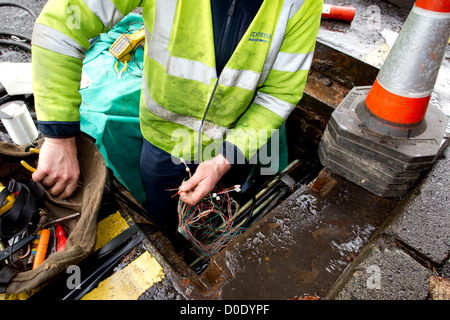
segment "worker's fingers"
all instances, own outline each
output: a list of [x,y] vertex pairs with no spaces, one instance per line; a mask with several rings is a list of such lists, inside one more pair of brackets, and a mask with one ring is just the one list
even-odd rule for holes
[[184,202],[190,205],[194,205],[201,201],[201,199],[209,193],[214,188],[214,184],[209,182],[207,181],[209,180],[202,180],[195,188],[194,190],[186,192],[181,192],[180,195],[180,199]]
[[46,175],[44,174],[43,178],[39,179],[36,178],[37,174],[35,174],[41,172],[38,170],[32,176],[33,180],[37,182],[41,182],[43,186],[47,187],[48,188],[52,187],[56,182],[57,181],[56,177],[51,177],[50,175]]
[[46,185],[48,188],[49,193],[54,196],[57,197],[64,191],[65,187],[65,186],[62,182],[58,181],[51,186]]
[[205,179],[206,177],[200,167],[188,181],[183,181],[179,189],[181,191],[180,195],[180,199],[184,202],[190,205],[194,205],[200,201],[203,197],[205,195],[209,192],[205,186]]
[[77,187],[77,182],[73,181],[66,183],[61,182],[63,181],[59,181],[59,182],[55,184],[48,190],[50,194],[59,198],[64,199],[65,199],[71,196],[75,191]]
[[222,155],[215,158],[204,162],[199,165],[194,175],[188,180],[183,182],[180,187],[180,199],[184,202],[190,205],[195,205],[205,196],[212,191],[215,186],[223,176],[230,168],[230,164],[225,161]]
[[37,182],[41,182],[43,186],[47,188],[50,194],[64,199],[73,194],[77,186],[80,172],[77,156],[77,150],[74,138],[56,139],[46,138],[40,152],[37,169],[32,175],[32,179]]
[[[36,182],[42,182],[47,176],[47,175],[44,170],[39,170],[38,168],[32,175],[32,179]],[[47,185],[48,184],[51,182],[47,181]],[[54,183],[50,184],[53,185],[53,184]]]
[[44,171],[36,171],[32,176],[33,181],[40,181],[43,186],[46,187],[50,194],[56,197],[64,199],[68,197],[76,190],[78,183],[78,175],[68,175],[64,176],[64,175],[59,176],[54,173],[53,172],[44,176],[44,178],[40,178],[43,174]]
[[198,184],[204,179],[205,179],[205,176],[200,167],[195,173],[189,180],[183,181],[179,189],[179,190],[183,192],[187,192],[192,190],[195,189]]

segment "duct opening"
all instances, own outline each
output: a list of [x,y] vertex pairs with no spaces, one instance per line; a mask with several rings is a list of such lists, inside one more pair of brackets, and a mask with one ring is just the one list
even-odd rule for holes
[[[230,192],[230,197],[240,206],[234,219],[233,227],[242,229],[236,234],[236,238],[252,227],[259,224],[265,216],[301,187],[307,185],[316,178],[322,167],[317,152],[317,148],[328,121],[327,114],[331,114],[329,106],[320,102],[314,97],[307,93],[286,122],[286,131],[288,150],[288,165],[282,172],[272,175],[263,175],[258,172],[252,175],[245,192]],[[178,233],[174,250],[176,254],[168,249],[169,242],[156,237],[151,237],[152,241],[164,256],[168,258],[171,265],[181,274],[189,275],[192,271],[197,275],[201,275],[205,270],[214,256],[199,255],[199,249],[188,239]],[[203,231],[196,234],[195,239],[208,246],[214,239],[205,227]],[[215,222],[217,226],[221,226],[221,219],[213,216],[210,220],[211,224]],[[227,248],[225,243],[219,243],[216,253]],[[326,107],[317,113],[317,103]]]
[[[315,179],[322,168],[317,151],[321,139],[332,113],[354,86],[371,84],[378,73],[378,69],[318,41],[314,58],[302,99],[286,121],[286,132],[288,148],[288,166],[285,171],[279,174],[268,176],[255,174],[249,182],[249,187],[245,192],[239,193],[235,192],[229,195],[239,204],[241,209],[234,222],[236,226],[248,229],[261,224],[264,217],[285,200],[300,187],[308,184]],[[172,250],[169,241],[153,235],[150,240],[179,274],[186,276],[201,276],[208,267],[210,262],[214,257],[199,256],[190,241],[180,235],[178,247]],[[209,235],[204,234],[197,237],[207,240]],[[217,251],[226,250],[226,245]],[[240,234],[245,234],[246,230],[242,230]]]

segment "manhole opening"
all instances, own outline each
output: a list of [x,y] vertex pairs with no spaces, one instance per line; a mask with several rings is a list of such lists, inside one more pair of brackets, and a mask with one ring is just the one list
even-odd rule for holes
[[[286,123],[286,131],[289,157],[288,161],[292,169],[288,171],[287,176],[279,179],[274,188],[252,206],[246,208],[240,219],[245,219],[249,217],[249,213],[253,210],[258,211],[256,215],[247,221],[246,228],[250,227],[255,224],[302,185],[307,184],[314,179],[322,168],[317,153],[317,149],[326,126],[333,111],[345,97],[352,87],[372,84],[377,74],[378,69],[318,41],[315,54],[302,99],[299,104],[290,115]],[[182,258],[198,276],[208,267],[210,258],[200,258],[187,240],[183,251],[178,250]],[[253,196],[270,183],[274,177],[256,175],[253,188],[242,194],[233,194],[234,199],[242,206],[252,202]],[[287,182],[292,179],[295,185],[289,189]],[[267,201],[272,197],[271,201]]]
[[[232,238],[229,234],[221,234],[221,240],[211,234],[208,228],[199,228],[197,234],[182,235],[178,233],[178,241],[176,251],[184,261],[197,275],[201,275],[208,266],[211,259],[228,245],[227,238],[230,243],[259,221],[303,185],[310,183],[317,175],[322,168],[317,153],[317,148],[320,136],[324,129],[317,123],[310,123],[305,126],[307,120],[301,107],[298,107],[286,123],[286,136],[288,151],[288,165],[282,172],[271,175],[262,174],[257,170],[246,183],[245,191],[229,193],[230,197],[240,206],[233,220],[233,225],[229,232],[236,232]],[[223,227],[223,221],[218,217],[213,217],[208,221],[212,227],[216,226]],[[205,245],[215,253],[209,256],[201,251]],[[310,128],[315,127],[312,131],[306,132],[301,128]],[[201,241],[200,245],[194,241]]]

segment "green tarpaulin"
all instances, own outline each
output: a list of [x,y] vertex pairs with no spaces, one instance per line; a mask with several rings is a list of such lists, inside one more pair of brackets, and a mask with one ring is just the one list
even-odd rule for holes
[[[130,14],[108,32],[100,35],[92,45],[86,54],[83,69],[91,81],[88,87],[80,89],[82,100],[80,111],[81,121],[81,130],[95,138],[97,146],[104,157],[107,165],[124,185],[135,197],[138,201],[142,202],[146,199],[139,168],[139,162],[142,144],[142,137],[139,125],[139,101],[141,89],[143,58],[143,48],[138,48],[134,57],[120,78],[115,69],[116,60],[109,51],[111,44],[123,33],[133,33],[142,27],[142,19],[140,15]],[[119,72],[123,69],[124,63],[119,63],[118,68]]]

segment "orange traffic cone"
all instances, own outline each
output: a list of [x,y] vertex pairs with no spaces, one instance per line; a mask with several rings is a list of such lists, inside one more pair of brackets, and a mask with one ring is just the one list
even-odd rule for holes
[[372,86],[354,87],[332,114],[318,148],[318,155],[323,166],[377,195],[383,197],[403,197],[424,171],[429,168],[446,145],[444,138],[449,118],[430,99],[445,52],[450,34],[450,0],[417,0],[408,17],[393,47]]
[[382,134],[397,137],[405,137],[414,136],[423,132],[425,126],[424,119],[430,98],[435,85],[439,69],[442,63],[450,33],[450,0],[418,0],[413,7],[391,51],[385,61],[364,103],[357,111],[358,116],[370,129]]

